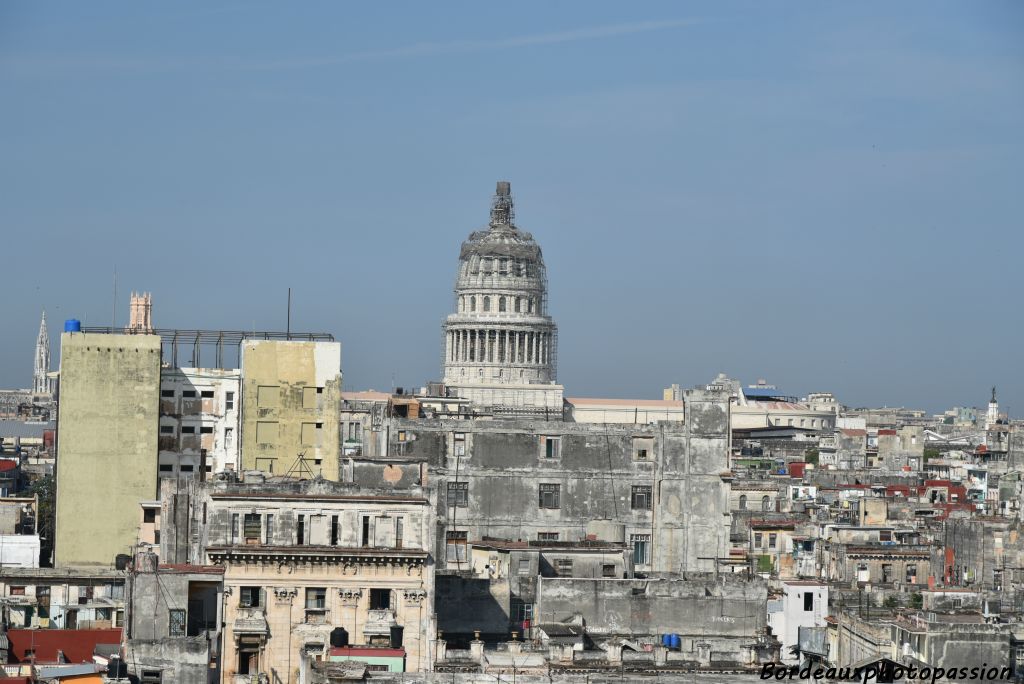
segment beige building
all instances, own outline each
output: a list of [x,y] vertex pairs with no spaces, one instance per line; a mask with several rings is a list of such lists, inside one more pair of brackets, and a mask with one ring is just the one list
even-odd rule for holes
[[242,424],[241,465],[244,470],[260,470],[270,474],[290,474],[300,477],[320,476],[332,480],[339,480],[339,420],[341,408],[341,345],[337,342],[245,340],[242,350]]
[[55,566],[113,566],[117,554],[130,554],[137,539],[140,501],[151,500],[157,495],[157,468],[161,342],[157,335],[133,334],[63,333],[61,340],[58,435]]
[[[333,638],[344,632],[347,644],[389,653],[401,649],[405,671],[430,670],[430,646],[436,630],[433,612],[433,564],[429,552],[433,544],[432,505],[420,489],[406,490],[401,496],[367,493],[355,485],[281,477],[264,479],[261,473],[247,473],[245,481],[190,482],[191,502],[176,499],[179,510],[187,506],[191,519],[174,525],[163,522],[164,555],[170,554],[172,539],[186,540],[191,558],[224,568],[225,604],[224,609],[223,682],[248,682],[262,673],[272,682],[295,683],[301,654],[327,661]],[[189,539],[189,529],[200,529],[194,542]]]

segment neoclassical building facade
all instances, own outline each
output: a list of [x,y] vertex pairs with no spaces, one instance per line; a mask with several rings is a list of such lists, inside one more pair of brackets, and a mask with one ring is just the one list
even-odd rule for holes
[[541,250],[531,234],[516,227],[510,184],[501,180],[492,201],[489,226],[486,230],[473,232],[462,245],[455,289],[455,311],[445,320],[444,382],[450,394],[468,399],[475,405],[501,410],[562,410],[563,388],[556,383],[557,327],[548,312],[546,271]]

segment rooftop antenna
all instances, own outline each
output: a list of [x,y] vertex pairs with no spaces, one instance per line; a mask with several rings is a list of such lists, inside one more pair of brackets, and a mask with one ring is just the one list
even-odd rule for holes
[[113,270],[113,288],[112,311],[112,318],[111,327],[112,329],[116,328],[116,319],[117,297],[117,279],[116,264]]
[[287,311],[286,334],[286,339],[290,340],[290,321],[291,299],[291,289],[289,286],[288,290],[287,305]]

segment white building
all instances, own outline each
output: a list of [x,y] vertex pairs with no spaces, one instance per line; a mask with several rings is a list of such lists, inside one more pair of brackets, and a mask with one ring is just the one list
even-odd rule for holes
[[234,369],[194,368],[164,368],[161,375],[159,445],[159,476],[164,477],[196,477],[202,468],[207,475],[238,468],[239,446],[239,395],[240,373]]
[[796,663],[798,659],[793,652],[799,641],[799,627],[822,627],[826,625],[825,618],[829,615],[828,602],[828,584],[809,580],[782,581],[783,595],[781,599],[770,600],[768,604],[768,624],[774,634],[782,644],[781,657],[782,662]]

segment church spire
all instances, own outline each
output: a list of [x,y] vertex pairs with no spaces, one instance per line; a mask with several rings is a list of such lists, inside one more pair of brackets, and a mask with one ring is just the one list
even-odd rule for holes
[[49,394],[51,389],[48,377],[50,362],[50,345],[46,320],[45,309],[42,315],[36,346],[33,373],[33,384],[32,391],[36,394]]

